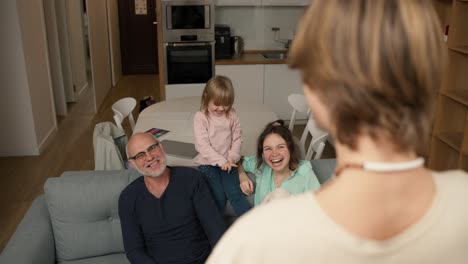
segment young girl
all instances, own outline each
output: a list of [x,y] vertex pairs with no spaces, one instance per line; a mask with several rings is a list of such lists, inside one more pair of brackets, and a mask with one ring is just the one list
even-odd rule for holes
[[195,146],[199,154],[195,159],[195,163],[199,164],[199,170],[204,173],[212,190],[216,202],[221,213],[223,213],[227,197],[236,214],[240,216],[251,208],[240,188],[238,173],[236,168],[236,164],[240,158],[240,150],[242,141],[241,136],[241,130],[239,118],[232,106],[234,102],[234,90],[231,82],[229,78],[222,76],[215,76],[207,82],[202,95],[200,111],[195,114],[194,121]]

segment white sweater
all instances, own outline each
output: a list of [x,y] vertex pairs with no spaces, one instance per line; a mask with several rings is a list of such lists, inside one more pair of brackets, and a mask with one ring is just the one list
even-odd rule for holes
[[349,264],[380,263],[412,263],[436,264],[445,263],[468,263],[468,173],[461,171],[450,171],[442,173],[433,172],[436,188],[436,193],[431,207],[420,220],[401,233],[385,241],[368,240],[356,237],[331,220],[320,207],[313,193],[308,193],[279,201],[257,208],[240,219],[231,227],[218,243],[207,263],[220,263],[224,264],[235,263],[243,264],[256,263],[345,263]]

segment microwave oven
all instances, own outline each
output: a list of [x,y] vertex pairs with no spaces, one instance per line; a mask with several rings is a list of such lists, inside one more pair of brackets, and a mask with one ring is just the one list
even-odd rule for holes
[[164,43],[175,42],[207,42],[214,41],[214,0],[162,0],[162,7],[163,39]]

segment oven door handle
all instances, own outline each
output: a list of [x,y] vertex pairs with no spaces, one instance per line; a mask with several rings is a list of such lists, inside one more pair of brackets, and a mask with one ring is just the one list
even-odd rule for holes
[[213,44],[210,42],[199,42],[195,43],[191,42],[192,43],[166,43],[166,46],[176,47],[180,47],[195,46],[209,46]]

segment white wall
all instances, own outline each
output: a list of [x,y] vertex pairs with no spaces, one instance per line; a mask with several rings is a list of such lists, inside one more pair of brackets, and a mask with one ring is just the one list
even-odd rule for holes
[[270,29],[273,27],[280,27],[279,38],[281,39],[292,38],[297,27],[297,24],[306,7],[275,7],[253,6],[243,6],[239,7],[225,6],[216,6],[215,23],[220,24],[228,24],[231,28],[231,35],[240,35],[244,40],[244,50],[271,50],[284,49],[284,44],[279,43],[274,41],[274,32]]
[[2,86],[2,95],[0,99],[0,118],[2,122],[0,140],[0,156],[38,155],[47,141],[57,128],[54,109],[48,61],[48,57],[42,0],[18,0],[16,1],[1,1],[0,16],[0,34],[7,37],[2,37],[2,48],[0,52],[0,62]]
[[121,54],[120,47],[120,36],[119,25],[118,8],[118,4],[117,0],[107,0],[107,14],[109,29],[110,50],[111,56],[111,64],[112,80],[112,84],[114,87],[122,76]]

